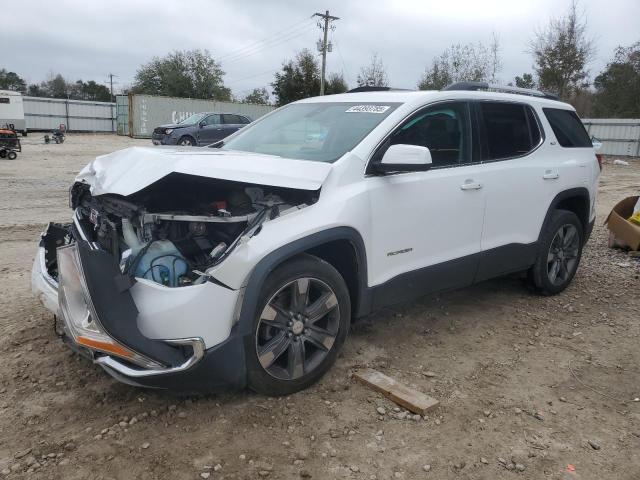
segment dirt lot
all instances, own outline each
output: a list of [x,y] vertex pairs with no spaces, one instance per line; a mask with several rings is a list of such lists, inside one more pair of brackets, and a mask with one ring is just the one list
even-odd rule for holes
[[[0,366],[0,477],[58,479],[239,479],[340,478],[363,479],[510,479],[523,478],[640,479],[640,398],[640,262],[607,248],[603,218],[616,201],[640,190],[640,160],[624,167],[607,163],[600,190],[597,224],[572,287],[555,298],[539,298],[528,291],[519,278],[507,278],[384,310],[355,324],[337,365],[317,386],[289,398],[270,399],[247,392],[188,398],[121,385],[93,365],[69,352],[54,335],[51,315],[31,296],[29,275],[38,236],[46,221],[68,219],[67,190],[75,173],[94,156],[127,146],[149,142],[109,136],[69,136],[65,145],[27,145],[17,161],[0,161]],[[372,366],[441,400],[441,407],[428,416],[417,420],[350,378],[352,371],[363,366]],[[24,142],[34,144],[40,139],[30,135]],[[376,412],[381,405],[387,414]]]

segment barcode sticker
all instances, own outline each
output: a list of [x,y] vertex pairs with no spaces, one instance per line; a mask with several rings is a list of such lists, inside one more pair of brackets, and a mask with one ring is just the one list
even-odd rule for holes
[[356,105],[347,109],[345,113],[372,113],[379,114],[383,113],[389,109],[390,107],[386,105]]

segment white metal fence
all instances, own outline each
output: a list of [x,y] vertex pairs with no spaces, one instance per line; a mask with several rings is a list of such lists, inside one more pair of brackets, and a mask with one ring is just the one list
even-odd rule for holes
[[57,129],[60,124],[65,124],[68,131],[77,132],[116,132],[115,103],[86,101],[48,98],[24,96],[23,102],[26,125],[28,130],[50,130]]
[[594,136],[604,143],[599,152],[604,154],[618,156],[640,156],[640,119],[582,119],[583,122],[590,136]]

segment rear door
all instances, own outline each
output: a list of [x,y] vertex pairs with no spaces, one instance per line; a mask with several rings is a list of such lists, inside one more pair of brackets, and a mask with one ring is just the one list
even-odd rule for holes
[[222,114],[223,127],[224,133],[224,137],[228,136],[234,133],[245,125],[244,121],[246,120],[242,117],[236,114]]
[[480,280],[528,267],[535,257],[536,251],[535,245],[549,205],[556,191],[557,165],[549,148],[544,142],[539,116],[531,106],[525,103],[502,101],[478,101],[474,105],[481,144],[482,171],[479,177],[485,186],[486,204],[484,225],[481,243],[483,253],[476,280]]

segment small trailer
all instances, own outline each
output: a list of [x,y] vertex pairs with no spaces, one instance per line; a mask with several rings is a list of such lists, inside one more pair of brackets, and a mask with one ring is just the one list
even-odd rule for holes
[[9,128],[22,134],[22,136],[27,136],[27,131],[24,110],[22,94],[19,92],[8,90],[0,90],[0,128]]

